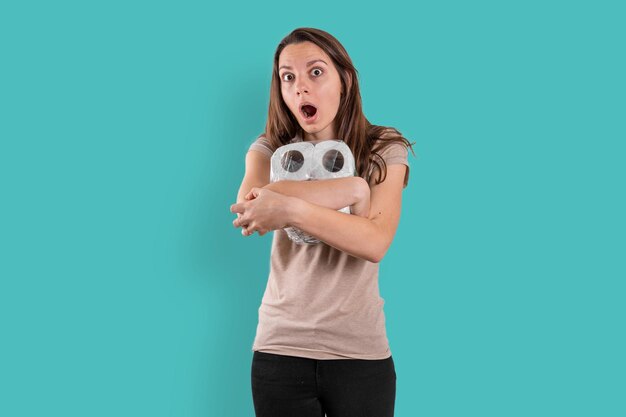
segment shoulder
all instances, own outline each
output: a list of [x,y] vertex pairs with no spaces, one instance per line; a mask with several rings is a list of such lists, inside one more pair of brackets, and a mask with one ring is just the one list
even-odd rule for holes
[[274,150],[270,142],[267,138],[264,133],[257,136],[252,142],[249,146],[248,151],[253,150],[258,151],[269,157],[273,155]]
[[384,128],[375,140],[372,146],[372,164],[370,168],[371,176],[372,181],[376,177],[375,173],[381,169],[384,161],[385,169],[384,167],[385,175],[381,175],[383,180],[388,172],[389,166],[397,164],[405,166],[407,169],[395,168],[393,170],[401,169],[401,175],[403,178],[403,185],[405,188],[408,184],[409,170],[410,166],[408,160],[408,141],[396,128]]
[[377,155],[381,158],[388,164],[399,162],[404,164],[404,161],[408,161],[408,141],[396,128],[387,128],[382,131],[374,141],[372,147],[372,154]]

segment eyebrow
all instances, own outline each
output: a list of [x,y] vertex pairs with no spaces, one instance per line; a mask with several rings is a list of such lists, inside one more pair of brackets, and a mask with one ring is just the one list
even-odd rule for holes
[[[306,63],[307,68],[309,66],[316,62],[322,62],[327,65],[328,65],[324,60],[320,59],[314,59],[316,60],[312,60]],[[293,67],[284,65],[279,67],[279,70],[283,68],[288,69],[293,69],[291,68]]]

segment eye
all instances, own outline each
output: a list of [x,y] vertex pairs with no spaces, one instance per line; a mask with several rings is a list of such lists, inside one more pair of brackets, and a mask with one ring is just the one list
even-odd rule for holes
[[[293,74],[287,72],[282,75],[281,80],[284,81],[288,82],[293,80]],[[319,71],[318,75],[314,75],[317,77],[321,76],[322,73],[323,75],[323,71],[321,68],[317,67],[316,68],[312,68],[314,69],[310,72],[312,73],[315,71]],[[286,78],[289,76],[291,76],[291,78]]]

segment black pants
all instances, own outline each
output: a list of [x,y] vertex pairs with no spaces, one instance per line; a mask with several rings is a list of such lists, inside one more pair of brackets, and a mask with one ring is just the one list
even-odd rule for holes
[[396,373],[392,357],[378,360],[344,359],[322,360],[274,354],[254,351],[251,369],[251,380],[253,399],[256,417],[335,417],[393,417],[396,392]]

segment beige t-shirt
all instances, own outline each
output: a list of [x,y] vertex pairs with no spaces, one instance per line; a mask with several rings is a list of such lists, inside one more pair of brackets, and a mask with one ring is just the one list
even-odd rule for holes
[[[290,240],[283,229],[273,231],[269,276],[258,314],[259,319],[252,350],[256,351],[317,359],[384,359],[392,356],[386,333],[383,307],[385,300],[380,297],[378,282],[379,265],[348,254],[322,242],[315,244],[298,244]],[[393,143],[380,154],[388,165],[399,163],[407,165],[405,185],[408,178],[408,150],[405,145]],[[273,152],[266,138],[260,135],[250,146],[248,150],[257,150],[271,157]],[[290,142],[303,140],[298,133]]]

